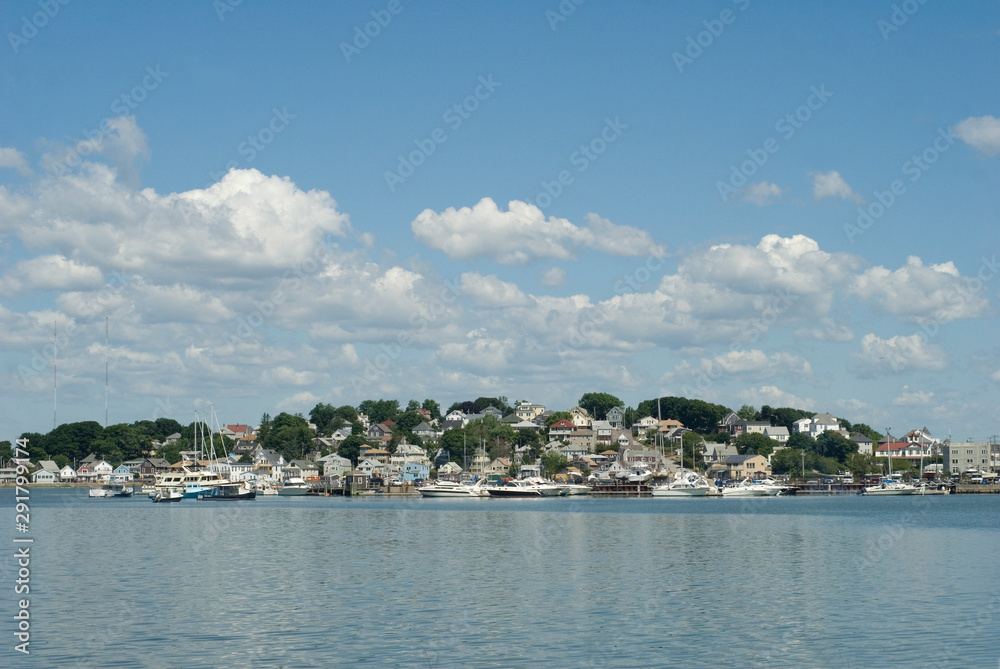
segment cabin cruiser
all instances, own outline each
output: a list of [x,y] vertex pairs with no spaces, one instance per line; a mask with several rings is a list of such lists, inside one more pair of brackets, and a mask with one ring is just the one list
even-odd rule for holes
[[221,485],[214,487],[210,494],[205,495],[200,499],[214,501],[228,501],[251,500],[255,499],[256,495],[256,491],[248,486],[244,483],[228,483],[230,484]]
[[154,491],[150,496],[152,502],[157,503],[178,502],[182,500],[184,496],[184,492],[183,488],[167,487]]
[[278,495],[283,496],[297,496],[306,495],[308,491],[308,485],[302,477],[289,477],[282,482],[282,486],[278,491]]
[[99,488],[90,488],[88,492],[88,497],[92,498],[115,497],[131,497],[134,491],[132,487],[125,487],[124,483],[118,482],[102,484]]
[[746,479],[735,485],[723,488],[721,492],[724,497],[762,497],[771,496],[771,492],[765,487],[760,485],[751,479]]
[[563,495],[560,486],[535,478],[509,480],[498,486],[487,488],[490,497],[529,497],[558,496]]
[[156,479],[155,486],[157,492],[167,488],[182,488],[184,498],[195,498],[209,494],[213,488],[219,485],[229,484],[231,482],[214,472],[201,470],[197,471],[191,471],[186,467],[182,467],[180,472],[171,472],[155,474]]
[[483,484],[484,481],[481,479],[473,484],[444,480],[440,480],[434,483],[421,486],[416,489],[423,497],[437,497],[484,498],[490,496]]
[[694,497],[705,496],[709,494],[711,487],[707,480],[696,472],[690,471],[680,471],[673,480],[665,484],[653,487],[651,496],[658,497]]

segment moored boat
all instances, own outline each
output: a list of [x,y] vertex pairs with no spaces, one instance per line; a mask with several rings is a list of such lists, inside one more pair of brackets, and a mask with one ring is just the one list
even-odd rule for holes
[[182,488],[163,488],[155,491],[150,497],[152,502],[157,503],[178,502],[182,500],[184,496],[184,492]]
[[474,484],[470,485],[446,480],[440,480],[436,482],[421,486],[415,489],[424,497],[473,498],[484,498],[490,496],[483,484],[483,480],[478,481]]
[[914,486],[895,479],[891,477],[886,477],[877,485],[865,487],[862,491],[862,495],[876,495],[880,496],[895,495],[910,495],[918,492],[918,489]]
[[289,477],[282,482],[282,486],[278,491],[278,495],[283,496],[299,496],[306,495],[308,491],[308,485],[302,477]]
[[655,497],[674,497],[685,498],[707,496],[710,491],[711,487],[706,479],[695,472],[687,471],[680,471],[670,483],[653,487],[651,494]]
[[224,478],[217,473],[203,470],[195,471],[190,470],[186,467],[181,467],[181,471],[156,474],[156,482],[155,487],[157,491],[167,488],[182,488],[184,497],[193,498],[210,494],[213,487],[230,483],[230,481]]
[[134,491],[132,487],[127,487],[121,482],[107,483],[95,488],[90,488],[88,492],[88,497],[93,498],[116,497],[131,497]]
[[256,491],[248,487],[241,483],[232,483],[214,487],[210,494],[204,496],[200,499],[214,501],[229,501],[252,500],[256,498]]

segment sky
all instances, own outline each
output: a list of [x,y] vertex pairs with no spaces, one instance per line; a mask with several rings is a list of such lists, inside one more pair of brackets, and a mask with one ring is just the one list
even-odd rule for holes
[[631,406],[659,395],[680,395],[723,404],[802,408],[900,432],[925,426],[938,438],[985,440],[1000,432],[1000,345],[996,336],[1000,243],[1000,6],[993,2],[680,2],[516,1],[500,3],[194,1],[113,3],[11,0],[0,19],[0,440],[70,421],[95,420],[112,424],[166,416],[187,423],[211,404],[223,423],[256,423],[264,412],[307,412],[319,402],[356,405],[365,399],[458,401],[496,395],[568,410],[585,392],[609,392]]

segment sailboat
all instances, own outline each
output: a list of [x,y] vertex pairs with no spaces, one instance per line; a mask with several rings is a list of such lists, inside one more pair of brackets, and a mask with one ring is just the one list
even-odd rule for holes
[[886,441],[888,464],[888,475],[881,480],[879,484],[872,486],[868,486],[863,489],[861,494],[866,495],[877,495],[881,496],[892,495],[910,495],[915,493],[919,490],[915,486],[908,484],[896,479],[893,474],[891,455],[891,436],[887,427],[886,437]]
[[[707,480],[701,475],[694,471],[685,471],[684,466],[683,440],[681,446],[681,468],[669,482],[653,487],[651,493],[653,497],[668,497],[681,498],[700,497],[708,495],[711,487]],[[660,446],[662,452],[662,436],[661,427],[658,423],[657,433],[660,438]],[[662,420],[660,413],[658,400],[658,421]],[[694,450],[692,446],[692,462],[694,462]]]

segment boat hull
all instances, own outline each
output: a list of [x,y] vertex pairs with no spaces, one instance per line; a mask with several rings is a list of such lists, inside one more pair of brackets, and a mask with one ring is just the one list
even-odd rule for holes
[[541,492],[537,490],[523,489],[518,489],[514,488],[510,489],[498,488],[493,488],[488,490],[490,497],[505,498],[524,498],[541,497],[543,496]]
[[305,488],[282,488],[277,491],[278,496],[303,496],[307,494],[308,490]]
[[687,498],[708,496],[709,492],[709,487],[700,487],[696,488],[653,489],[651,493],[653,497],[664,497]]

